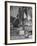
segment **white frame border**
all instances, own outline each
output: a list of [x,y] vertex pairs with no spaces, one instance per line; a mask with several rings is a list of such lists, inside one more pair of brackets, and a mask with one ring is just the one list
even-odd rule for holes
[[[21,43],[25,42],[23,43],[28,42],[34,42],[35,40],[35,22],[34,24],[35,20],[35,5],[33,4],[29,4],[17,3],[7,3],[7,14],[8,12],[7,17],[7,43]],[[32,32],[33,36],[32,34],[32,39],[28,39],[22,40],[10,40],[10,13],[9,15],[10,11],[10,6],[27,6],[32,7],[33,11],[32,9],[33,13],[32,12],[33,18],[32,20],[33,22],[33,26],[32,30],[34,30]]]

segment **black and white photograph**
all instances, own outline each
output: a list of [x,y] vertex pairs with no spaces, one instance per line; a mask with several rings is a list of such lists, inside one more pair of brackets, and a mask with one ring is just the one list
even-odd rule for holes
[[35,26],[36,20],[35,19],[36,15],[35,11],[36,13],[36,5],[35,7],[36,3],[32,3],[22,2],[7,2],[4,4],[6,4],[5,8],[6,6],[6,11],[5,15],[6,15],[7,22],[6,31],[7,29],[5,37],[6,37],[8,38],[4,38],[8,41],[5,43],[9,44],[13,43],[17,44],[21,43],[19,44],[24,43],[35,43],[36,42],[35,39],[36,35],[35,37],[36,29],[35,28],[36,24]]
[[18,6],[10,6],[10,40],[15,40],[19,39],[17,40],[22,39],[28,39],[26,38],[31,39],[32,37],[32,7],[26,7],[20,6],[22,7]]

